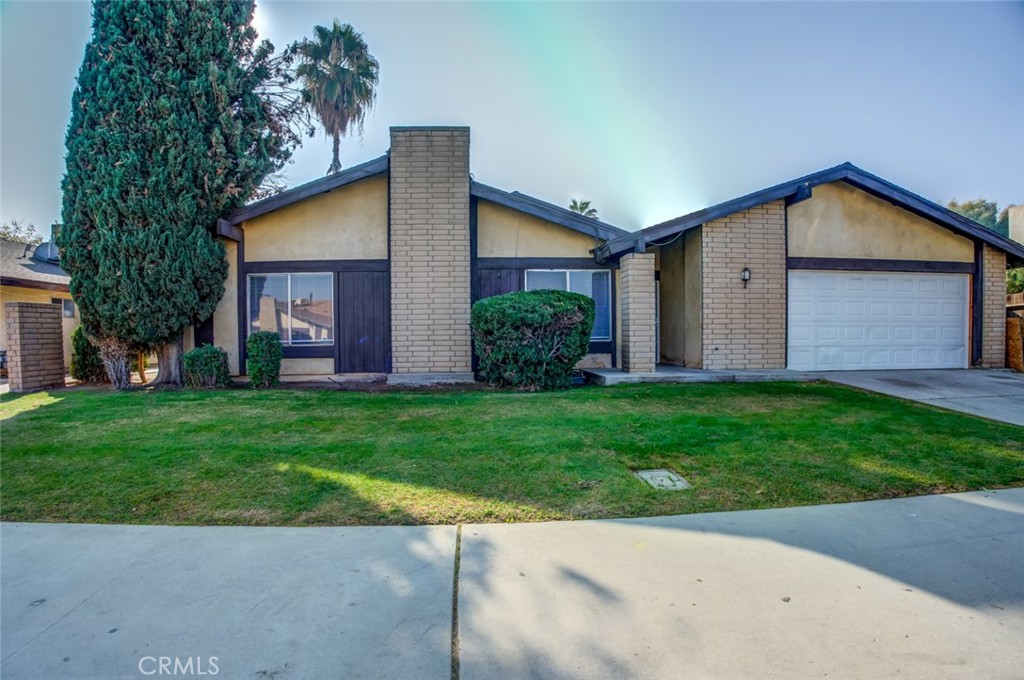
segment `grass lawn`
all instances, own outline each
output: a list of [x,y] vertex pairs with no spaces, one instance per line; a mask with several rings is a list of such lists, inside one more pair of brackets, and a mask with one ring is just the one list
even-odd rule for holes
[[[121,523],[299,525],[489,522],[635,516],[787,506],[1024,485],[1024,429],[826,384],[763,383],[757,384],[656,385],[579,389],[557,393],[270,391],[158,391],[123,393],[83,389],[4,397],[0,405],[0,514],[3,520]],[[655,491],[632,477],[631,470],[663,467],[682,473],[696,488],[682,492]]]

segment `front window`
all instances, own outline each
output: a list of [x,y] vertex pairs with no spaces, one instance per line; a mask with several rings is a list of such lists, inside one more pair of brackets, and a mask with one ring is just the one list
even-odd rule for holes
[[611,318],[611,272],[607,270],[526,270],[526,290],[555,289],[583,294],[593,299],[595,303],[595,317],[591,340],[595,341],[610,340],[612,323]]
[[254,275],[248,276],[248,313],[249,335],[258,331],[270,331],[278,333],[283,345],[333,345],[334,322],[333,317],[333,275],[329,273],[283,273]]

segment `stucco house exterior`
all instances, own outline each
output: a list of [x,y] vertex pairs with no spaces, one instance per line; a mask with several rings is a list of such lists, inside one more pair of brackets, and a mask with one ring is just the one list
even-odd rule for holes
[[10,302],[22,302],[61,305],[64,363],[65,369],[70,365],[71,349],[71,334],[79,324],[78,312],[69,290],[70,277],[60,268],[57,247],[51,242],[35,245],[0,239],[0,350],[7,350],[6,316],[3,304]]
[[463,127],[397,127],[391,129],[391,148],[385,156],[246,206],[220,220],[214,230],[226,247],[229,269],[225,294],[212,317],[187,336],[188,344],[215,343],[228,352],[233,373],[245,373],[245,338],[255,330],[277,330],[284,343],[283,375],[386,374],[389,381],[472,380],[473,362],[469,324],[471,304],[484,297],[522,289],[559,288],[585,293],[595,299],[597,314],[589,354],[581,364],[645,374],[659,362],[708,369],[795,369],[993,367],[1004,365],[1005,325],[1003,282],[1006,266],[1024,264],[1024,246],[847,163],[632,233],[522,194],[479,184],[470,175],[470,130]]

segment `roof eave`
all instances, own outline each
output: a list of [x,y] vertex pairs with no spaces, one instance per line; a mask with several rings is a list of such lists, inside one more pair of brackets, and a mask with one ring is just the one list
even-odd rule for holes
[[234,211],[219,221],[216,230],[217,234],[232,239],[231,227],[306,199],[388,171],[389,165],[389,155],[384,155],[370,161],[304,184],[242,207]]
[[595,249],[595,257],[602,261],[636,249],[640,240],[645,244],[681,233],[711,221],[764,203],[793,197],[804,187],[812,187],[837,181],[844,181],[891,203],[967,237],[987,243],[1007,253],[1007,262],[1015,266],[1024,263],[1024,245],[1015,242],[965,217],[848,163],[840,165],[700,210],[611,240]]
[[507,192],[472,180],[470,190],[472,196],[498,204],[594,237],[606,241],[631,233],[625,230],[598,220],[581,216],[566,209],[518,192]]

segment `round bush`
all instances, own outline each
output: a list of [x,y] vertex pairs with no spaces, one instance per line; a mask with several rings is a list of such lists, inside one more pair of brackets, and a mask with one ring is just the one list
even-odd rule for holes
[[185,384],[190,387],[209,388],[230,386],[231,382],[227,353],[221,348],[207,343],[184,354],[182,358]]
[[257,388],[263,388],[276,387],[279,383],[281,361],[283,350],[279,335],[275,332],[267,331],[259,331],[249,336],[246,343],[247,353],[247,371],[251,385]]
[[489,384],[529,391],[570,387],[574,367],[587,353],[594,320],[594,301],[585,295],[557,290],[540,290],[509,293],[478,301],[472,308],[471,324],[475,350],[479,359],[479,373]]

